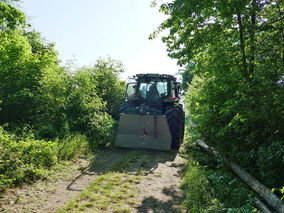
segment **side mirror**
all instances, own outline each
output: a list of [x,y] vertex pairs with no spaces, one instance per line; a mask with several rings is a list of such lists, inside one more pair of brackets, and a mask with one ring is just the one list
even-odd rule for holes
[[176,87],[179,95],[180,93],[181,95],[182,90],[181,92],[181,87],[179,83],[176,85]]

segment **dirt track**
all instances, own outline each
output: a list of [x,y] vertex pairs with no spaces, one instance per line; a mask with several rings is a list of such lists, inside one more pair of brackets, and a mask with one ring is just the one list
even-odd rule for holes
[[[180,182],[180,177],[179,172],[185,160],[175,151],[167,152],[158,151],[140,150],[135,151],[128,149],[112,149],[101,152],[94,156],[93,163],[88,164],[88,161],[80,159],[71,169],[67,170],[54,181],[41,181],[31,186],[27,186],[7,193],[2,202],[2,207],[4,212],[56,212],[57,209],[67,204],[72,199],[73,199],[87,187],[95,178],[108,172],[112,169],[116,162],[120,161],[125,156],[131,152],[133,158],[124,163],[124,166],[119,173],[136,174],[138,170],[142,180],[135,187],[137,190],[135,194],[136,203],[130,206],[131,212],[184,212],[180,205],[182,201],[181,193],[179,188]],[[108,211],[101,210],[101,212],[111,212],[111,205]],[[92,212],[92,209],[87,210]]]

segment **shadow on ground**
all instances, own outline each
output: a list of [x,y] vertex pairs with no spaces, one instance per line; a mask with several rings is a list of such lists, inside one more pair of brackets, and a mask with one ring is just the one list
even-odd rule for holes
[[[90,164],[86,168],[81,168],[81,174],[74,178],[66,188],[67,190],[80,191],[80,190],[72,188],[72,187],[76,182],[78,180],[83,176],[87,175],[91,176],[104,174],[108,172],[113,171],[127,173],[134,173],[140,170],[144,171],[143,175],[152,174],[158,166],[159,163],[173,162],[178,154],[178,150],[172,150],[167,152],[165,151],[161,151],[138,149],[115,148],[107,149],[95,154]],[[119,170],[114,166],[118,163],[129,154],[132,154],[133,159],[129,159],[129,163]],[[117,165],[121,167],[123,166]]]
[[[155,178],[154,172],[158,168],[159,164],[167,164],[168,167],[182,167],[184,164],[174,163],[178,153],[178,150],[172,150],[168,152],[162,151],[134,149],[113,148],[106,150],[102,151],[95,155],[91,163],[86,167],[81,169],[81,174],[74,178],[67,187],[67,190],[79,191],[81,190],[76,189],[76,182],[83,176],[88,175],[90,176],[107,174],[105,173],[110,172],[117,172],[131,174],[136,174],[144,176],[144,177],[153,174]],[[158,199],[151,195],[143,198],[142,202],[140,202],[139,206],[134,207],[136,210],[136,212],[144,213],[151,212],[170,212],[172,213],[181,212],[179,208],[181,204],[183,199],[180,194],[177,190],[178,187],[166,186],[163,188],[161,188],[161,193],[164,194],[166,199]],[[143,173],[139,173],[140,170]]]
[[171,198],[165,201],[158,200],[158,199],[151,196],[146,198],[142,201],[141,205],[137,207],[137,212],[142,213],[154,212],[155,213],[161,213],[165,212],[178,213],[182,211],[177,207],[181,204],[183,198],[178,193],[175,188],[170,188],[164,187],[162,191],[164,194],[170,197]]

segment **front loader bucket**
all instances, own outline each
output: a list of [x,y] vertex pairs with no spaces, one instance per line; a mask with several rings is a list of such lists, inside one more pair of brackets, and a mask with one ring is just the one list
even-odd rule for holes
[[142,115],[124,114],[122,113],[120,117],[118,132],[115,142],[115,146],[119,147],[132,148],[143,148],[161,150],[170,150],[171,146],[171,142],[172,138],[170,130],[168,125],[167,120],[165,115]]

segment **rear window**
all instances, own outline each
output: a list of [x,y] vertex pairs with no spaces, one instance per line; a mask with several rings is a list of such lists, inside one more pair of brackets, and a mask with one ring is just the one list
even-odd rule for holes
[[155,100],[168,95],[168,81],[165,79],[159,79],[155,78],[155,79],[148,80],[147,83],[145,79],[142,79],[140,82],[139,91],[139,95],[146,99],[148,99]]

